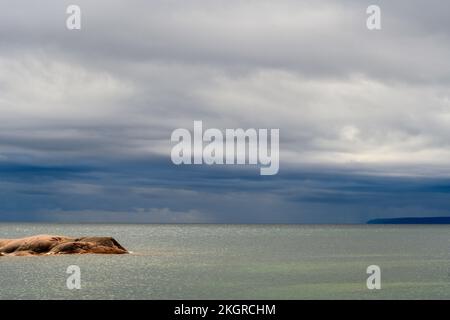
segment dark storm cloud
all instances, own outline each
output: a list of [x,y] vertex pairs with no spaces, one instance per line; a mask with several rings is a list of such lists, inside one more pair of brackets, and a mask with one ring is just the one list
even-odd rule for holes
[[0,169],[3,178],[0,184],[2,207],[0,214],[3,220],[17,219],[66,222],[160,222],[239,223],[363,223],[370,219],[388,216],[420,216],[426,210],[428,215],[445,215],[449,205],[450,179],[402,177],[384,177],[370,176],[347,172],[340,173],[309,171],[284,172],[272,180],[264,177],[256,177],[249,172],[231,173],[224,168],[198,167],[189,167],[184,170],[175,170],[163,159],[149,163],[104,163],[102,167],[91,166],[69,167],[42,167],[22,165],[3,165]]

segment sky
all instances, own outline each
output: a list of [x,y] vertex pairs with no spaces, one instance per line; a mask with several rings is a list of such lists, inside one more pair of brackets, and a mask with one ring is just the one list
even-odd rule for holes
[[[450,2],[435,0],[369,0],[285,0],[269,1],[243,0],[61,1],[0,1],[0,221],[164,223],[363,223],[376,218],[432,216],[450,216]],[[171,161],[171,133],[178,128],[192,129],[194,120],[201,120],[206,128],[280,128],[280,172],[273,176],[261,176],[255,166],[174,165]],[[381,7],[382,30],[368,30],[366,8],[373,3]],[[81,30],[68,30],[66,8],[75,3],[81,8]]]

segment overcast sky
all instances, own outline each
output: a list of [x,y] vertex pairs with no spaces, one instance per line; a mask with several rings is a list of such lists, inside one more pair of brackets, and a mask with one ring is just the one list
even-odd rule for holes
[[[0,1],[0,220],[127,222],[363,223],[372,218],[386,217],[450,215],[450,2],[417,0],[373,1],[354,0],[294,1],[176,0],[129,1]],[[202,120],[205,127],[224,128],[280,128],[280,172],[277,176],[260,177],[258,168],[237,167],[175,166],[170,159],[170,133],[177,128],[193,129],[193,120]],[[382,30],[371,31],[366,28],[366,9],[371,3],[381,6]],[[66,9],[71,3],[81,6],[82,30],[66,29]]]

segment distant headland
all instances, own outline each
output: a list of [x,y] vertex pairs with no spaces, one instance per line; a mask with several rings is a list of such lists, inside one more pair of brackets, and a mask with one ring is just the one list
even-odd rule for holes
[[34,236],[18,239],[0,239],[0,256],[10,255],[15,256],[53,255],[70,254],[86,254],[90,253],[99,254],[125,254],[129,252],[117,242],[114,238],[108,237],[89,237],[73,238],[61,236],[43,235]]
[[366,224],[450,224],[450,217],[405,217],[401,218],[386,218],[369,220]]

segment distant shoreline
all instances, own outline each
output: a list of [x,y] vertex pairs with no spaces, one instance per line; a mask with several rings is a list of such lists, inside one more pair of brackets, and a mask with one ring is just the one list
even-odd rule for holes
[[385,218],[369,220],[366,224],[450,224],[450,217],[405,217],[401,218]]

